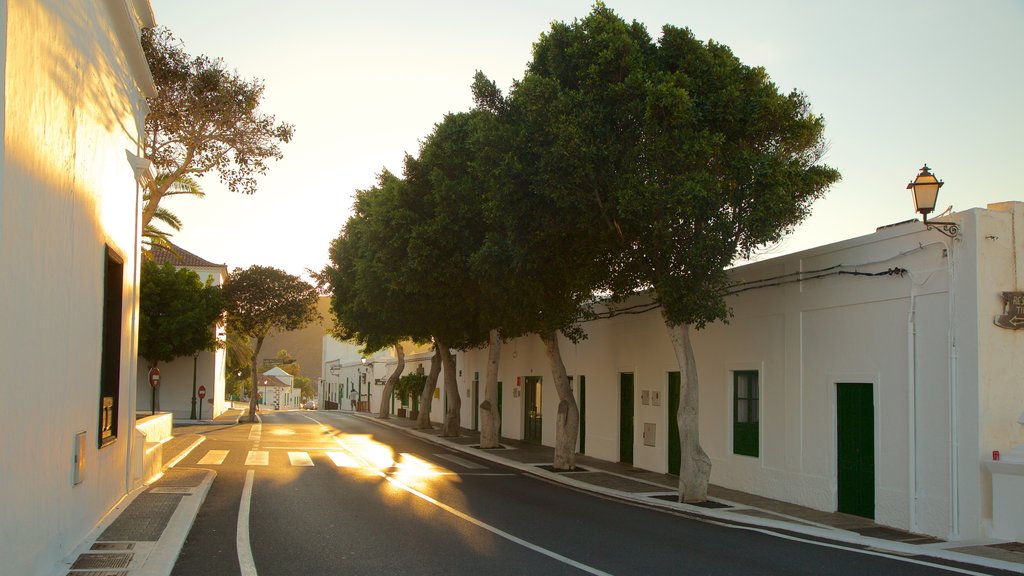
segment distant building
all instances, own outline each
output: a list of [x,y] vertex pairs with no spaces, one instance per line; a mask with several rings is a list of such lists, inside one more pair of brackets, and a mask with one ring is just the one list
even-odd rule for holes
[[140,181],[154,176],[150,164],[141,158],[147,97],[157,93],[140,44],[140,30],[155,25],[149,0],[63,0],[59,2],[9,0],[0,5],[0,66],[5,80],[0,86],[2,148],[0,170],[0,361],[4,368],[0,391],[6,408],[0,422],[0,551],[1,573],[22,576],[51,575],[105,514],[136,485],[130,456],[142,447],[134,440],[141,206]]
[[[160,365],[159,410],[173,413],[174,420],[189,419],[192,413],[193,383],[195,379],[196,391],[201,385],[205,390],[205,399],[197,399],[197,418],[210,419],[222,413],[227,409],[225,375],[226,351],[223,345],[226,339],[223,325],[217,325],[217,337],[223,346],[212,352],[202,351],[195,357],[182,357]],[[208,261],[172,243],[169,247],[153,246],[147,254],[158,264],[170,264],[178,268],[185,268],[196,272],[204,283],[208,281],[215,286],[222,286],[227,278],[227,266]],[[146,362],[139,362],[137,380],[136,407],[141,414],[151,412],[153,391],[148,380]]]

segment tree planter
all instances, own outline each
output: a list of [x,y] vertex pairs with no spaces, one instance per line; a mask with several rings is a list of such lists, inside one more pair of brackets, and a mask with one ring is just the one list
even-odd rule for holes
[[397,416],[401,418],[406,417],[406,415],[407,409],[403,407],[397,409]]
[[408,418],[412,420],[414,420],[418,419],[419,414],[419,410],[410,410],[409,413]]

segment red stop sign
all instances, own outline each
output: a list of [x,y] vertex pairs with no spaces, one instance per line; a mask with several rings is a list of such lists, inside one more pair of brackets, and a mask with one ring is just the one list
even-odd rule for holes
[[198,395],[199,399],[204,399],[206,394],[206,390],[205,386],[201,385],[198,388]]
[[159,386],[160,380],[160,373],[159,368],[155,367],[150,370],[149,375],[149,380],[151,387],[156,388]]

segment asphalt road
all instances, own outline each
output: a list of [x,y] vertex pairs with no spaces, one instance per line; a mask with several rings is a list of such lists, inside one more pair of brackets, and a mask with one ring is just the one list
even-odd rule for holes
[[207,431],[207,440],[176,466],[215,469],[216,478],[172,573],[193,576],[215,575],[438,574],[705,574],[728,575],[775,574],[964,574],[912,559],[824,543],[814,543],[757,530],[725,526],[619,502],[566,488],[409,436],[398,430],[339,413],[289,411],[263,414],[263,425],[237,425]]

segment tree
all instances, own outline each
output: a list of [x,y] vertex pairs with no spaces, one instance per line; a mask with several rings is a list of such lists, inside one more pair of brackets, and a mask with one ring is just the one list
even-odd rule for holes
[[276,268],[253,265],[246,269],[236,268],[229,276],[223,288],[226,306],[228,329],[247,339],[254,340],[250,362],[251,379],[249,421],[254,421],[258,394],[258,377],[257,360],[265,338],[272,331],[290,331],[302,328],[320,317],[317,309],[318,293],[315,287],[301,279]]
[[530,136],[549,161],[537,173],[564,205],[586,214],[613,243],[606,259],[609,268],[604,289],[620,297],[648,289],[659,305],[682,373],[678,423],[682,449],[680,500],[690,502],[705,501],[711,462],[699,444],[697,375],[689,328],[730,317],[725,297],[729,282],[726,266],[760,246],[777,241],[809,213],[811,204],[839,179],[839,172],[820,163],[826,150],[823,118],[812,114],[806,97],[796,91],[782,95],[762,68],[743,65],[725,45],[697,40],[689,30],[666,25],[655,43],[641,24],[625,22],[600,2],[587,17],[569,24],[557,23],[537,42],[526,74],[509,98],[529,118],[549,115],[547,123],[532,123]]
[[169,263],[161,266],[148,259],[141,263],[140,297],[139,355],[146,359],[150,370],[165,362],[184,356],[190,356],[202,350],[214,350],[217,345],[215,328],[223,313],[223,296],[219,288],[202,282],[197,272],[184,268],[177,269]]
[[[144,226],[142,232],[142,240],[144,248],[151,249],[154,245],[164,247],[173,252],[169,238],[176,232],[181,231],[182,223],[179,217],[165,207],[157,206],[152,213],[152,217]],[[172,181],[164,196],[185,194],[201,198],[205,197],[205,193],[195,179],[188,176],[180,176],[177,180]],[[167,174],[158,174],[154,186],[158,188],[163,187],[163,182],[169,178]],[[148,207],[151,192],[149,187],[143,190],[144,210]],[[157,222],[167,226],[172,231],[164,230],[158,226]]]
[[149,225],[164,197],[185,192],[173,186],[185,177],[217,172],[221,181],[233,192],[253,193],[256,188],[256,176],[266,172],[268,159],[281,159],[280,144],[289,142],[293,135],[293,125],[278,123],[272,115],[262,114],[259,109],[265,89],[261,81],[245,79],[236,72],[228,70],[222,61],[204,55],[193,57],[186,53],[177,39],[165,27],[143,30],[142,43],[159,95],[148,100],[150,111],[146,118],[144,147],[146,157],[151,160],[160,176],[147,187],[148,200],[143,209],[143,228]]

